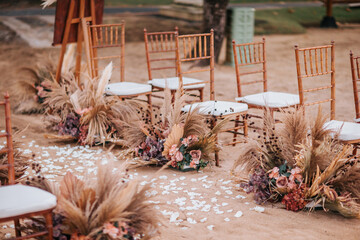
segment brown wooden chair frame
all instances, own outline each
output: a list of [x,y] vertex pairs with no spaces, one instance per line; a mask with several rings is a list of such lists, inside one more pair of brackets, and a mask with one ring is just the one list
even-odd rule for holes
[[[98,77],[98,60],[112,59],[119,58],[120,60],[120,82],[125,82],[124,68],[125,70],[125,21],[120,22],[122,23],[116,24],[110,24],[88,25],[87,35],[85,38],[89,39],[89,44],[91,64],[91,71],[94,77]],[[98,57],[97,50],[103,48],[109,48],[112,47],[120,47],[120,55],[114,55],[110,56]],[[143,93],[130,95],[117,95],[122,100],[133,98],[143,95],[147,96],[147,102],[151,113],[152,104],[151,97],[152,91]],[[120,29],[120,39],[119,36],[119,27]]]
[[[303,48],[299,48],[297,44],[295,47],[295,54],[297,71],[298,81],[298,86],[300,101],[300,105],[304,107],[314,105],[330,102],[330,120],[335,120],[335,44],[332,40],[330,45],[319,46],[315,47]],[[318,88],[306,89],[303,88],[303,79],[311,77],[323,76],[321,75],[330,75],[330,85],[323,86]],[[317,91],[325,90],[326,89],[331,89],[331,94],[330,98],[314,102],[305,103],[304,93],[316,92]],[[356,152],[357,146],[360,142],[360,138],[355,140],[341,141],[345,144],[354,144],[354,155]],[[304,72],[301,71],[301,63],[300,58],[301,54],[303,56]],[[315,66],[313,66],[313,55],[315,62]],[[328,67],[328,61],[330,61],[330,70]],[[328,51],[330,51],[330,60],[329,56]],[[320,54],[320,60],[318,64],[319,56]]]
[[[263,92],[268,92],[267,80],[266,53],[266,42],[264,36],[261,41],[248,43],[244,43],[236,44],[235,40],[232,41],[233,51],[237,84],[237,89],[238,97],[243,97],[242,89],[242,85],[250,85],[262,83],[263,85]],[[264,107],[247,103],[250,108],[264,109],[268,108],[272,116],[273,116],[274,111],[279,111],[282,109],[290,107],[295,107],[298,105],[293,105],[285,107]],[[241,76],[256,74],[260,74],[258,73],[262,73],[262,79],[249,81],[245,82],[241,82]],[[240,67],[247,66],[251,65],[262,65],[261,70],[249,71],[240,71]],[[263,118],[262,116],[251,114],[252,117]]]
[[355,108],[355,112],[356,114],[355,119],[360,119],[360,110],[359,93],[360,89],[358,89],[357,83],[360,82],[360,56],[354,56],[351,50],[350,52],[350,59],[352,78],[353,86],[354,98]]
[[[53,231],[52,214],[53,208],[50,209],[31,213],[30,213],[4,218],[0,218],[0,222],[14,221],[15,225],[15,229],[16,237],[15,239],[25,239],[32,238],[45,235],[48,235],[48,239],[51,240],[53,239]],[[5,120],[6,128],[4,134],[0,134],[0,138],[5,137],[7,140],[7,144],[6,148],[2,149],[0,153],[7,153],[8,159],[8,163],[4,165],[0,165],[0,169],[8,168],[8,184],[11,185],[15,184],[15,176],[13,144],[12,140],[11,127],[11,112],[10,108],[9,95],[5,93],[5,100],[2,102],[0,102],[0,106],[5,106]],[[21,236],[20,223],[20,218],[27,218],[35,216],[39,216],[40,215],[44,216],[46,223],[46,229],[48,230],[24,236]]]
[[[210,33],[195,34],[181,35],[177,36],[176,40],[177,56],[177,66],[179,77],[179,85],[183,92],[187,91],[182,87],[187,86],[196,85],[204,83],[210,83],[210,100],[215,100],[214,87],[214,68],[215,64],[214,53],[214,31],[215,30],[211,29]],[[188,84],[183,84],[183,79],[184,75],[193,73],[204,72],[208,71],[210,75],[209,79],[211,80]],[[183,71],[182,63],[189,62],[202,61],[209,59],[209,68],[203,69]],[[190,90],[198,90],[200,95],[199,97],[201,102],[204,102],[203,93],[204,88],[199,88]],[[208,48],[207,41],[209,41],[209,52],[207,48]],[[180,40],[182,43],[182,47],[180,50]],[[209,40],[206,39],[209,38]]]
[[[177,50],[176,45],[176,37],[178,34],[178,27],[175,27],[175,31],[161,32],[147,32],[147,28],[144,28],[144,35],[145,49],[147,64],[149,82],[153,79],[152,72],[155,71],[160,71],[168,69],[175,69],[175,77],[178,77],[178,71],[176,61],[176,54]],[[167,62],[169,61],[173,61],[174,65],[172,66],[152,67],[152,62]],[[155,54],[159,54],[160,53],[173,53],[175,57],[151,57]],[[157,92],[164,91],[164,88],[152,86],[153,92]],[[177,90],[171,90],[173,97],[176,91]],[[155,95],[152,96],[155,97],[162,98],[162,97]]]
[[[210,83],[210,101],[215,101],[214,73],[215,64],[214,49],[214,31],[212,28],[210,33],[197,34],[181,35],[177,37],[177,47],[178,51],[177,56],[177,60],[181,90],[184,94],[182,78],[185,74],[187,74],[209,71],[210,74],[209,81],[203,81],[202,83]],[[232,145],[234,146],[238,143],[243,143],[243,141],[236,141],[237,135],[243,135],[246,137],[248,134],[247,115],[247,111],[226,115],[226,117],[234,117],[236,118],[230,121],[235,121],[235,126],[232,128],[222,130],[221,132],[226,132],[234,134],[233,142],[225,145]],[[206,60],[209,59],[209,68],[197,70],[193,70],[183,71],[181,66],[183,62],[197,61],[202,60]],[[209,116],[210,128],[212,129],[216,126],[216,122],[225,118],[222,116]],[[216,166],[219,166],[219,161],[218,150],[215,150],[215,156]],[[208,49],[206,37],[210,37],[209,48],[211,49]],[[183,45],[180,50],[179,43],[182,40]],[[244,129],[243,133],[237,131],[240,129]],[[240,122],[240,116],[242,116],[244,120]],[[192,46],[191,42],[195,43]],[[201,99],[203,99],[203,92],[202,95]],[[196,43],[199,43],[198,47]]]

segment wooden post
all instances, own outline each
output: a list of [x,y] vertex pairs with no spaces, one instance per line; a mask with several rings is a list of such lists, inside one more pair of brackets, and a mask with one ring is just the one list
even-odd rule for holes
[[68,41],[71,25],[71,23],[73,16],[75,4],[75,0],[71,0],[70,4],[67,18],[66,23],[63,40],[61,48],[60,56],[58,66],[57,65],[56,80],[58,84],[60,82],[62,66],[66,50],[66,46]]
[[355,107],[356,119],[360,118],[360,111],[359,100],[358,93],[357,82],[357,78],[355,68],[354,58],[353,53],[354,52],[350,51],[350,61],[351,67],[352,79],[353,87],[354,97]]
[[125,56],[124,58],[125,52],[125,22],[123,19],[121,23],[123,24],[121,28],[121,60],[120,71],[121,77],[120,81],[123,82],[125,81],[124,71],[125,65]]
[[[241,97],[242,95],[241,88],[241,84],[239,68],[238,58],[236,46],[235,40],[232,40],[233,50],[234,59],[236,75],[237,83],[237,89],[238,97]],[[240,51],[242,50],[239,47]]]
[[[264,92],[267,92],[267,76],[266,61],[266,50],[265,41],[265,37],[263,37],[263,45],[262,43],[263,47],[263,72],[264,88]],[[259,54],[260,56],[260,53]]]
[[[60,82],[62,66],[65,54],[70,32],[71,24],[78,24],[77,47],[77,51],[75,71],[75,76],[77,80],[78,86],[80,83],[81,60],[82,48],[82,43],[84,38],[85,30],[87,33],[87,29],[83,28],[82,20],[91,21],[93,25],[96,21],[95,10],[95,4],[94,0],[90,0],[90,7],[91,17],[85,19],[85,0],[80,0],[79,14],[79,18],[73,18],[75,5],[75,0],[71,0],[69,8],[65,27],[64,36],[62,40],[62,44],[59,61],[57,68],[56,74],[56,78],[55,78],[58,83]],[[88,68],[91,69],[91,65],[89,65]],[[92,76],[92,74],[89,75]]]
[[214,67],[215,63],[214,52],[214,31],[215,30],[211,29],[210,42],[210,57],[211,55],[210,62],[210,100],[215,100],[214,80]]
[[303,87],[301,73],[300,64],[299,53],[299,49],[298,45],[295,45],[295,50],[296,66],[297,70],[298,84],[299,98],[300,102],[300,106],[304,106],[304,98]]
[[331,41],[331,120],[334,120],[335,118],[335,82],[335,45],[334,41]]

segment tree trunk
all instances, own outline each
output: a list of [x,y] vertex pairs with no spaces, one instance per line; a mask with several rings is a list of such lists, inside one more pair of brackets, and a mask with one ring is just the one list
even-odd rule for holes
[[229,1],[230,0],[204,0],[204,6],[203,31],[205,33],[209,32],[212,28],[214,31],[214,46],[215,62],[218,62],[218,60],[223,40],[225,35],[226,17],[226,11]]

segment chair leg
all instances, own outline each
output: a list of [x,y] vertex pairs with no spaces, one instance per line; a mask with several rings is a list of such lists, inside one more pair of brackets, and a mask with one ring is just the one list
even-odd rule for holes
[[152,122],[152,99],[151,94],[148,94],[147,96],[148,108],[149,110],[150,122]]
[[200,89],[199,90],[200,103],[201,102],[205,101],[204,100],[203,98],[204,98],[203,90],[205,89],[202,88]]
[[14,222],[15,231],[16,237],[21,237],[20,224],[20,223],[19,219],[15,219]]
[[[216,134],[216,138],[215,140],[216,146],[214,154],[215,156],[215,163],[218,168],[219,166],[219,152],[217,148],[218,142],[218,137]],[[214,117],[209,121],[211,121],[210,124],[211,129],[213,129],[215,126],[217,121],[216,117]]]
[[238,131],[236,128],[238,127],[238,123],[240,119],[240,117],[238,114],[235,119],[235,128],[233,136],[233,142],[235,142],[231,145],[235,146],[237,144],[235,143],[237,138],[237,133],[234,133]]
[[53,240],[53,225],[52,216],[52,212],[47,213],[45,214],[46,224],[47,229],[48,233],[48,238],[49,240]]
[[244,116],[243,114],[243,120],[244,124],[243,122],[244,126],[244,137],[247,137],[248,135],[248,123],[247,119],[248,117],[246,113]]

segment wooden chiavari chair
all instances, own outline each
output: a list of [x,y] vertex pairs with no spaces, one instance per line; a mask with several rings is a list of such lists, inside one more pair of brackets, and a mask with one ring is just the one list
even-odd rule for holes
[[[4,136],[7,140],[7,146],[0,150],[0,153],[7,153],[8,164],[0,165],[0,169],[8,169],[8,179],[7,186],[0,186],[0,222],[14,221],[15,227],[16,239],[27,239],[47,235],[49,240],[53,239],[52,211],[56,206],[56,197],[50,193],[38,188],[28,186],[19,184],[15,184],[15,175],[12,136],[11,131],[10,105],[9,101],[9,95],[6,93],[4,102],[0,102],[0,106],[5,106],[5,127],[6,125],[5,133],[0,133],[0,138]],[[19,219],[23,218],[27,218],[35,216],[40,216],[43,215],[46,221],[46,228],[47,230],[24,236],[21,236],[20,225]]]
[[[267,82],[266,51],[265,37],[261,41],[257,42],[236,44],[235,40],[232,41],[234,59],[237,83],[237,90],[238,96],[235,100],[239,102],[247,103],[250,108],[254,108],[263,109],[268,108],[272,112],[289,107],[295,107],[300,103],[298,95],[280,92],[276,92],[268,91]],[[242,86],[249,85],[253,86],[262,84],[263,92],[249,95],[243,94]],[[253,79],[246,81],[242,81],[242,77],[246,75],[252,75]],[[255,80],[254,78],[259,78]]]
[[[240,135],[247,136],[247,132],[248,128],[247,123],[247,112],[248,108],[247,104],[225,101],[215,101],[214,76],[214,33],[212,29],[210,33],[187,35],[180,35],[177,39],[177,47],[178,51],[177,58],[178,67],[180,82],[183,91],[184,86],[198,84],[196,83],[190,84],[182,81],[184,75],[202,72],[209,72],[209,81],[204,81],[204,83],[209,83],[210,87],[210,100],[186,105],[182,110],[187,113],[192,109],[199,108],[199,112],[207,117],[210,121],[210,127],[213,128],[218,120],[228,117],[236,123],[235,126],[228,129],[224,129],[223,132],[233,133],[235,137],[232,142],[226,145],[234,145],[244,141],[237,141],[235,136]],[[209,61],[209,65],[204,68],[198,69],[185,70],[185,63],[195,62],[201,60]],[[218,150],[215,153],[216,166],[219,166]],[[243,121],[240,121],[240,117],[242,117]],[[243,128],[243,132],[238,131]]]
[[354,56],[351,50],[350,53],[350,58],[351,68],[353,87],[354,96],[355,108],[355,113],[356,115],[354,121],[360,123],[360,106],[359,93],[360,89],[358,88],[358,84],[360,81],[360,56]]
[[[205,86],[205,82],[201,80],[184,76],[183,77],[183,73],[180,78],[179,65],[176,58],[177,50],[176,39],[178,36],[178,32],[177,28],[172,32],[160,32],[148,33],[144,29],[145,46],[147,59],[149,78],[153,87],[153,89],[163,91],[166,87],[170,89],[173,95],[179,87],[181,81],[183,85],[183,90],[190,95],[199,98],[199,101],[203,101],[203,91]],[[167,69],[175,69],[175,74],[171,77],[152,78],[152,71],[157,70],[165,70]],[[167,66],[153,67],[152,68],[152,64],[161,61],[164,63],[166,61],[171,61],[171,64],[167,63],[166,62]],[[164,53],[171,54],[170,56],[160,57],[154,58],[155,54]],[[197,95],[189,92],[197,91],[200,93]],[[194,49],[194,52],[190,52],[190,58],[192,53],[196,54],[196,49]],[[195,44],[194,46],[196,47],[196,41],[188,44]]]
[[[335,120],[335,46],[334,41],[329,45],[305,48],[299,48],[296,44],[295,49],[296,62],[298,81],[298,86],[300,101],[300,105],[305,107],[330,102],[330,121],[324,124],[324,128],[332,130],[337,133],[338,139],[345,144],[354,144],[354,155],[356,152],[356,145],[360,143],[360,124]],[[314,88],[304,89],[302,82],[309,78],[315,83],[317,77],[322,77],[326,79],[326,85]],[[330,98],[322,99],[322,95],[318,91],[330,90]],[[311,94],[317,98],[317,101],[311,101],[306,99],[305,94]]]
[[[125,21],[119,24],[116,24],[88,25],[88,35],[90,50],[91,66],[93,78],[99,76],[99,72],[102,68],[99,63],[99,60],[110,61],[114,61],[113,66],[120,69],[120,82],[112,83],[108,84],[105,91],[106,94],[116,96],[123,100],[128,98],[132,98],[144,95],[146,95],[150,110],[151,108],[151,85],[125,81],[124,73],[125,55]],[[109,48],[114,49],[111,53],[111,55],[102,56],[98,56],[98,50],[103,49],[107,49]],[[118,65],[115,61],[119,61]],[[116,48],[119,49],[117,52]]]

